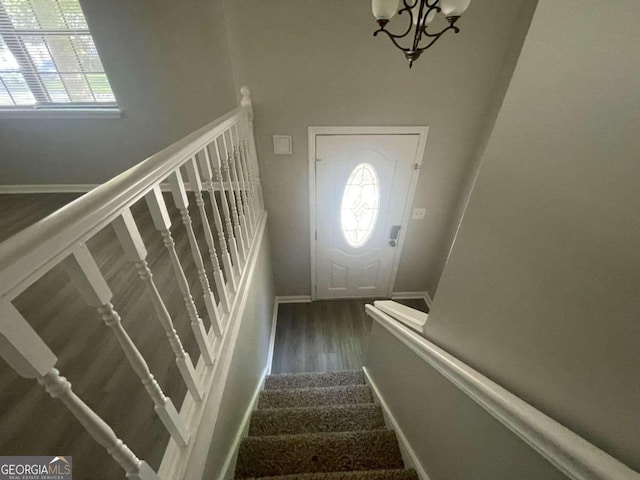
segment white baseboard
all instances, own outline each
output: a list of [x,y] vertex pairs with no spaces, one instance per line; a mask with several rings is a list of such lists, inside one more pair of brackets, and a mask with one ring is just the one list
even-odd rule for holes
[[423,299],[427,305],[428,308],[431,309],[432,299],[428,291],[417,291],[415,292],[393,292],[391,296],[391,300],[412,299]]
[[274,302],[272,321],[271,327],[270,340],[268,354],[267,374],[271,374],[273,358],[274,351],[275,345],[275,339],[277,327],[278,311],[278,307],[279,303],[278,301],[278,297],[275,297]]
[[431,296],[428,291],[425,291],[424,299],[429,309],[430,311],[432,306],[433,301]]
[[51,193],[86,193],[99,185],[97,184],[43,184],[39,185],[0,185],[0,194],[28,194]]
[[276,296],[276,302],[277,304],[282,303],[307,303],[312,301],[311,296],[309,295],[300,295],[298,296]]
[[414,292],[394,292],[390,295],[392,300],[401,299],[424,299],[428,292],[424,291],[418,291]]
[[370,376],[366,368],[367,367],[363,367],[366,382],[370,387],[374,396],[375,402],[381,406],[386,426],[394,430],[399,443],[401,453],[406,467],[415,469],[420,480],[430,480],[425,470],[403,432],[400,426],[390,410],[389,407],[377,386]]
[[225,480],[233,478],[235,468],[235,463],[237,459],[237,453],[241,440],[247,436],[252,413],[255,411],[258,398],[264,384],[265,379],[270,369],[270,364],[262,373],[260,380],[244,415],[242,421],[231,446],[222,468],[219,479]]

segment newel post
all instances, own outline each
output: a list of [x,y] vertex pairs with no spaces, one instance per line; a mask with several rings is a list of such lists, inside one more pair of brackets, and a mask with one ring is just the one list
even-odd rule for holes
[[[254,115],[250,90],[246,85],[241,88],[241,98],[240,105],[247,111],[246,121],[247,133],[248,137],[247,168],[251,186],[252,196],[258,203],[258,212],[260,213],[264,210],[264,206],[260,181],[259,167],[254,132],[253,125]],[[255,196],[252,191],[256,192]],[[256,219],[261,215],[257,215]]]
[[251,97],[251,93],[249,87],[243,86],[240,90],[241,95],[240,106],[246,108],[248,113],[249,125],[252,131],[253,127],[253,110]]

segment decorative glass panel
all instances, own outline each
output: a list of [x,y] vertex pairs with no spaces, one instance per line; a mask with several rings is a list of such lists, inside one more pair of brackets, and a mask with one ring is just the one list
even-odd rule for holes
[[348,244],[353,247],[361,247],[368,241],[374,229],[377,220],[380,202],[380,188],[378,177],[373,166],[367,163],[361,163],[355,167],[348,179],[343,194],[341,208],[341,225],[343,233]]

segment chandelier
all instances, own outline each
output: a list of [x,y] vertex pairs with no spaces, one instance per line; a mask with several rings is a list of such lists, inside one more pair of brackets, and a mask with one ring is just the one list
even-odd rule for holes
[[[445,33],[451,30],[459,34],[459,29],[455,24],[467,8],[471,0],[402,0],[403,6],[399,11],[400,0],[372,0],[372,11],[380,28],[374,32],[374,36],[384,32],[398,49],[402,50],[409,63],[409,68],[419,58],[423,51],[429,48]],[[408,26],[404,33],[394,34],[384,28],[395,14],[402,15],[406,12],[408,16]],[[428,31],[429,26],[436,18],[438,13],[442,13],[449,24],[437,32]],[[414,38],[410,46],[403,47],[400,42],[405,37]]]

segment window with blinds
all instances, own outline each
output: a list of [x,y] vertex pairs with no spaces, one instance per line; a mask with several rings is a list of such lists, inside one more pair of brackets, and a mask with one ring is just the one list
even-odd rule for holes
[[23,109],[52,108],[70,109],[79,108],[116,108],[116,102],[78,0],[0,0],[0,108]]

